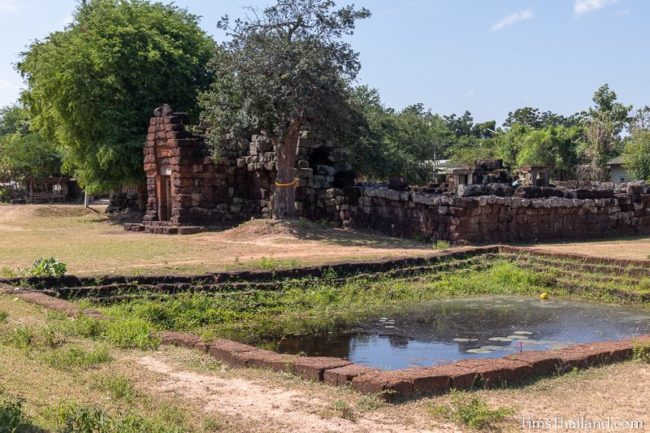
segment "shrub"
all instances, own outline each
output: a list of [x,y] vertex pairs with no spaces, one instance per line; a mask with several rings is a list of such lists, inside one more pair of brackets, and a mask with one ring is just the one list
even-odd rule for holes
[[89,351],[77,346],[70,346],[66,348],[56,350],[46,355],[45,360],[53,367],[58,369],[67,370],[75,368],[88,368],[103,363],[110,362],[112,359],[105,346],[99,346]]
[[432,414],[448,419],[456,423],[472,428],[481,430],[486,429],[493,429],[497,423],[513,415],[514,411],[509,408],[504,408],[490,409],[488,405],[482,400],[476,396],[461,392],[452,390],[450,406],[437,406],[432,409]]
[[646,363],[650,363],[650,344],[636,343],[633,349],[633,354],[634,358]]
[[157,348],[160,342],[159,339],[153,336],[153,331],[149,323],[142,319],[134,318],[119,320],[109,323],[106,332],[106,340],[120,348],[138,348],[144,350],[153,349]]
[[28,423],[27,419],[23,413],[22,408],[22,401],[19,399],[9,397],[5,395],[3,390],[0,388],[0,433],[15,433],[25,431]]
[[67,270],[66,264],[58,261],[55,257],[51,257],[49,258],[40,258],[36,259],[32,266],[25,271],[28,276],[39,277],[60,277],[64,276]]
[[86,338],[97,339],[105,333],[106,329],[106,322],[84,315],[79,315],[71,324],[71,331],[74,335]]

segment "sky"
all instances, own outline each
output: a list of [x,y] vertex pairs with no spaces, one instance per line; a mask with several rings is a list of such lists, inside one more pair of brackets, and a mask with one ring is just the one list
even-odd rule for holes
[[[420,102],[438,114],[472,112],[476,121],[496,120],[501,123],[510,111],[526,105],[567,115],[586,109],[595,90],[607,82],[622,102],[639,107],[650,104],[650,57],[647,53],[650,34],[650,1],[646,0],[356,0],[354,4],[371,9],[372,17],[359,23],[355,34],[348,40],[359,54],[362,66],[357,82],[378,89],[385,105],[398,109]],[[30,43],[64,27],[72,18],[77,0],[0,0],[0,107],[14,102],[24,84],[14,68],[20,54]],[[225,36],[215,28],[218,20],[224,13],[234,17],[245,15],[245,6],[263,7],[273,0],[175,0],[176,4],[201,17],[201,27],[221,42]],[[338,0],[337,4],[349,4],[349,0]]]

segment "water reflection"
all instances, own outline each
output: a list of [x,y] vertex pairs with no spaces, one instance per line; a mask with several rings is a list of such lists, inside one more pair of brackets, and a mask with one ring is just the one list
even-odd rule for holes
[[347,358],[356,363],[387,369],[392,369],[448,363],[459,359],[497,357],[521,350],[542,350],[561,347],[571,344],[621,338],[650,332],[650,313],[636,308],[567,301],[541,301],[529,298],[509,296],[444,300],[428,303],[396,317],[380,317],[346,332],[285,338],[279,342],[279,351],[283,353],[304,353],[314,356],[331,356]]

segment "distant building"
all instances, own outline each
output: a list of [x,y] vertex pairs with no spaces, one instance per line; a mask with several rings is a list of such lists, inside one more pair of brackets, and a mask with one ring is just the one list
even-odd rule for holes
[[614,158],[607,162],[607,165],[609,169],[610,177],[611,182],[618,183],[624,183],[633,180],[632,176],[628,173],[625,167],[625,156],[619,156]]

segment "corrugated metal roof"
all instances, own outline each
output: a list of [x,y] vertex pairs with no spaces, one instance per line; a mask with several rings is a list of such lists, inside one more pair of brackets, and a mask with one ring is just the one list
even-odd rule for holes
[[616,157],[607,162],[607,165],[624,165],[625,163],[625,158],[622,154],[621,156]]

